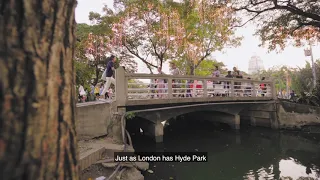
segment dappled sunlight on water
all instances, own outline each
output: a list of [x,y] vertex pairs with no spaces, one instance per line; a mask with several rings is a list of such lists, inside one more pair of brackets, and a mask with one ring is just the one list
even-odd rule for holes
[[293,158],[292,158],[285,160],[281,160],[279,163],[279,170],[281,171],[280,176],[281,177],[290,177],[294,180],[298,180],[301,177],[307,177],[312,178],[316,180],[320,180],[319,175],[316,171],[310,168],[307,169],[307,167],[297,163]]
[[244,176],[243,177],[244,180],[256,180],[257,178],[262,180],[273,180],[274,178],[273,169],[273,165],[271,165],[268,169],[264,168],[265,167],[259,169],[256,171],[251,170]]
[[[315,170],[309,169],[307,171],[307,167],[302,165],[298,163],[292,158],[289,158],[285,160],[284,159],[280,160],[279,164],[280,176],[280,180],[320,180],[319,175]],[[274,168],[272,164],[269,168],[265,168],[263,167],[255,171],[253,170],[249,170],[243,178],[243,180],[257,180],[255,179],[262,180],[273,180],[275,179],[275,175],[273,170]]]

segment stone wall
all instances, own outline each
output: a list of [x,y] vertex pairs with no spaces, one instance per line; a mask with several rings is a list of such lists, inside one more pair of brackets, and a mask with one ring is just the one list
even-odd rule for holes
[[306,127],[311,126],[308,128],[320,126],[320,107],[317,107],[299,104],[285,101],[279,101],[277,104],[277,112],[280,128],[287,129],[302,129]]
[[275,103],[268,103],[264,104],[256,104],[252,105],[248,108],[245,109],[239,113],[241,121],[241,123],[246,124],[251,124],[252,126],[269,127],[276,129],[278,128],[278,122],[276,114],[276,108]]
[[111,122],[112,116],[112,104],[104,102],[90,102],[86,103],[83,103],[77,104],[76,111],[76,125],[77,135],[79,140],[95,138],[96,137],[103,136],[108,134],[108,127]]

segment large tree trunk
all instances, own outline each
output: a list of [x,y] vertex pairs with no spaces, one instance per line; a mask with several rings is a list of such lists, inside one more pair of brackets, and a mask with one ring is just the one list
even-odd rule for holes
[[194,74],[194,70],[195,70],[193,65],[190,65],[189,68],[190,70],[189,75],[196,75]]
[[100,70],[98,66],[99,65],[95,65],[95,74],[94,85],[95,87],[98,82],[99,82]]
[[75,127],[74,75],[73,70],[74,39],[75,21],[74,13],[76,0],[1,0],[0,5],[0,176],[2,180],[11,179],[24,179],[28,180],[47,179],[78,179],[77,146]]

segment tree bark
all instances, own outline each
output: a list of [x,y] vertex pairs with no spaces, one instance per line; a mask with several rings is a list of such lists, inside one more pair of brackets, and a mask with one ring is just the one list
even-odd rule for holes
[[48,179],[78,179],[77,145],[75,127],[74,73],[72,60],[74,53],[75,33],[75,12],[76,0],[1,0],[0,5],[0,175],[1,179],[23,179],[27,180]]
[[99,82],[99,78],[100,74],[99,75],[100,70],[98,66],[99,65],[95,65],[95,74],[94,85],[95,87],[98,82]]

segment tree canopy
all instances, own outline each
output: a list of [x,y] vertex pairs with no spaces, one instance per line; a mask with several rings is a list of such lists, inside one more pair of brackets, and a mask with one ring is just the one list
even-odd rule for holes
[[[210,60],[206,59],[208,60],[203,60],[198,66],[198,67],[195,72],[195,75],[200,76],[211,76],[216,66],[218,66],[222,74],[225,74],[227,71],[223,62],[219,62],[215,60]],[[187,63],[187,62],[182,59],[178,59],[180,60],[175,60],[171,61],[174,62],[182,73],[187,74],[191,74],[192,69],[190,69],[190,67]]]
[[[319,88],[320,90],[319,82],[315,89],[313,85],[313,78],[311,64],[307,61],[305,67],[291,68],[284,66],[276,66],[269,69],[261,72],[260,77],[266,77],[266,78],[274,81],[276,88],[277,92],[286,91],[288,86],[288,90],[294,90],[299,97],[299,101],[302,103],[312,105],[320,105],[320,93]],[[320,68],[320,59],[315,62],[316,71],[319,72]],[[320,78],[320,74],[318,73],[318,79]]]
[[113,54],[117,56],[117,65],[125,66],[127,72],[135,72],[137,69],[137,63],[129,56],[120,50],[112,46],[113,42],[113,37],[112,26],[100,22],[112,23],[116,17],[110,16],[113,14],[106,9],[107,13],[106,17],[101,17],[99,14],[90,12],[89,16],[89,20],[95,21],[96,24],[90,25],[82,23],[77,25],[76,32],[77,41],[76,46],[75,57],[76,83],[79,83],[87,87],[93,78],[93,84],[97,84],[105,68],[109,55]]
[[[308,62],[307,61],[305,67],[301,68],[298,69],[300,70],[293,74],[292,79],[293,77],[293,88],[297,93],[302,94],[305,92],[312,93],[312,92],[314,89],[313,82],[313,78],[311,64]],[[320,71],[320,60],[318,60],[314,63],[315,65],[316,71],[318,72]],[[317,78],[319,81],[320,75],[319,73],[317,73],[317,74]],[[320,99],[320,96],[319,97]]]
[[299,46],[304,44],[302,40],[313,41],[318,41],[320,38],[320,0],[232,0],[233,8],[236,10],[246,12],[249,21],[253,19],[258,26],[256,34],[259,35],[262,41],[262,45],[267,45],[270,50],[283,50],[287,43],[294,39],[293,44]]
[[108,12],[105,16],[95,13],[92,19],[99,24],[108,24],[104,19],[111,14],[116,17],[113,26],[113,46],[122,49],[124,54],[131,55],[143,62],[149,69],[151,73],[154,68],[158,67],[162,67],[164,62],[175,59],[182,59],[188,62],[189,69],[192,69],[189,73],[193,74],[193,68],[197,68],[201,62],[214,52],[222,49],[227,46],[238,46],[241,38],[235,36],[232,27],[237,21],[233,10],[226,5],[209,0],[198,1],[186,0],[178,2],[171,1],[155,0],[150,1],[144,0],[117,0],[114,2],[115,12],[106,7],[103,10]]
[[287,76],[289,80],[290,80],[293,75],[296,71],[296,69],[290,68],[286,66],[274,66],[274,67],[264,70],[258,74],[254,74],[253,77],[257,79],[261,79],[263,77],[274,81],[275,83],[276,91],[279,92],[286,91],[287,83],[290,88],[293,85],[289,83],[291,81],[287,82]]

